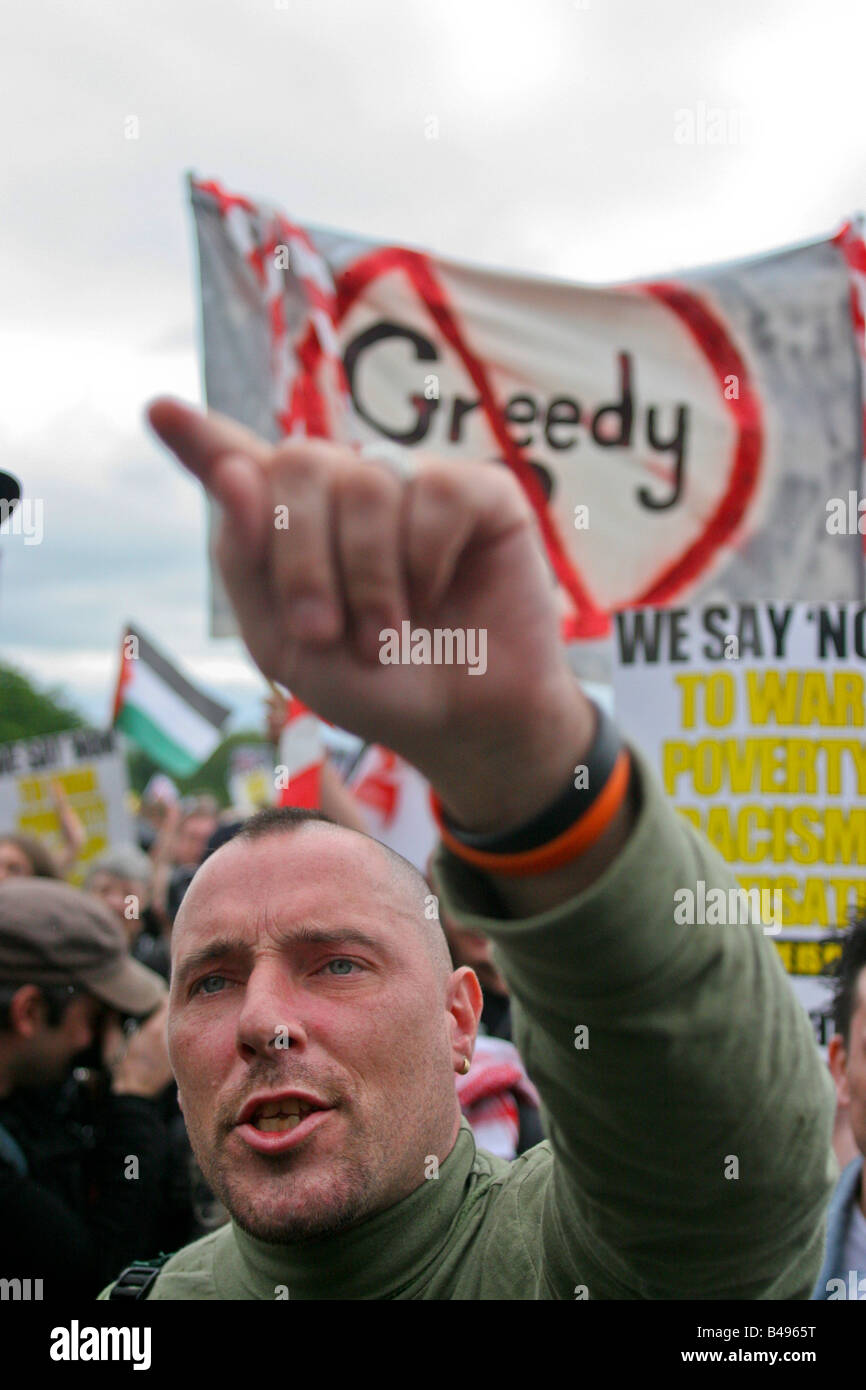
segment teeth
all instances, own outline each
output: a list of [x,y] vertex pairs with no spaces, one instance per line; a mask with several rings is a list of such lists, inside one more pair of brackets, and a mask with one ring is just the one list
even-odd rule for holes
[[277,1101],[265,1103],[257,1109],[251,1121],[257,1128],[265,1132],[280,1131],[294,1128],[298,1123],[310,1113],[311,1107],[294,1096]]
[[282,1113],[292,1113],[293,1102],[287,1099],[285,1102],[277,1101],[264,1104],[257,1113],[263,1117],[272,1117],[280,1115]]
[[301,1122],[300,1114],[281,1115],[266,1117],[260,1116],[256,1122],[256,1128],[264,1132],[278,1132],[292,1130]]

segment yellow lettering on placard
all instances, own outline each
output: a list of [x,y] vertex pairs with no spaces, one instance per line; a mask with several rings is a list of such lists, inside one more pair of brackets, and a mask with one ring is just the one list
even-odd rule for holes
[[778,864],[789,862],[805,865],[822,863],[866,866],[866,808],[819,807],[811,804],[788,806],[751,803],[735,808],[722,804],[709,806],[703,814],[699,808],[690,808],[689,819],[706,834],[711,843],[727,861],[757,864],[769,861]]
[[756,736],[743,738],[701,739],[694,743],[684,740],[666,740],[662,746],[662,779],[668,795],[684,795],[683,778],[689,791],[704,796],[755,794],[817,795],[823,789],[830,795],[842,794],[845,769],[856,779],[858,796],[866,797],[866,742],[855,739]]
[[825,973],[838,959],[841,954],[841,946],[831,941],[774,941],[786,970],[790,973],[815,975]]
[[729,672],[717,672],[707,678],[705,698],[705,713],[707,723],[712,727],[721,727],[731,723],[735,711],[736,685],[733,675]]
[[861,914],[866,903],[866,881],[859,879],[830,877],[826,882],[835,895],[835,904],[832,916],[834,925],[840,927],[845,925],[852,913]]
[[807,878],[803,886],[804,890],[800,912],[804,925],[817,925],[823,927],[829,926],[829,918],[824,880],[817,878]]
[[706,835],[710,842],[728,863],[746,857],[739,851],[739,847],[731,826],[728,808],[723,806],[713,806],[708,809],[707,816]]
[[823,965],[823,957],[820,945],[816,942],[802,942],[796,943],[794,955],[794,973],[819,974]]
[[25,804],[36,803],[43,800],[45,792],[44,784],[37,778],[21,778],[18,783],[18,789],[19,801]]
[[663,742],[662,749],[662,777],[666,792],[671,796],[676,790],[676,784],[679,776],[690,767],[691,757],[691,747],[686,741],[668,740]]
[[739,882],[747,890],[755,889],[772,894],[778,891],[781,895],[781,927],[801,927],[844,928],[853,913],[862,912],[866,903],[866,879],[809,876],[801,881],[790,875],[774,876],[739,876]]
[[[822,842],[821,836],[815,831],[815,823],[821,824],[822,818],[826,818],[828,811],[821,812],[819,808],[807,805],[791,808],[789,812],[791,833],[800,840],[800,844],[791,848],[791,856],[795,863],[812,864],[820,862],[833,862],[833,856],[829,853],[826,839]],[[776,807],[774,813],[783,809]]]
[[60,782],[65,792],[70,796],[94,791],[97,786],[95,770],[91,767],[84,767],[57,774],[54,779]]
[[825,843],[824,858],[829,862],[854,863],[866,866],[866,811],[859,808],[848,813],[839,808],[827,808],[824,813]]
[[831,675],[822,671],[803,671],[751,670],[746,672],[746,691],[750,722],[754,725],[762,725],[772,722],[778,725],[818,725],[832,727],[862,727],[866,718],[864,711],[864,677],[857,672],[835,672]]
[[679,686],[682,693],[683,702],[681,723],[684,728],[693,728],[696,724],[696,700],[695,695],[697,687],[702,683],[703,679],[702,675],[694,675],[685,674],[674,676],[675,684]]
[[750,723],[756,725],[769,723],[771,716],[776,724],[793,724],[795,720],[798,676],[796,672],[786,672],[784,676],[777,670],[760,671],[750,670],[746,674],[746,689]]
[[58,829],[59,822],[56,812],[51,810],[40,813],[19,813],[18,820],[20,829],[25,833],[34,835],[41,838],[49,836]]

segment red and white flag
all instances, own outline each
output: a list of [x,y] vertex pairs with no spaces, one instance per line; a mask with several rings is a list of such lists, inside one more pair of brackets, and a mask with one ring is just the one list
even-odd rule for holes
[[280,736],[278,751],[279,764],[276,770],[276,804],[280,806],[295,806],[304,808],[319,809],[321,802],[321,770],[325,755],[319,718],[295,696],[290,696],[287,705],[285,723]]
[[429,783],[415,768],[393,752],[379,745],[368,745],[347,780],[347,785],[363,808],[372,835],[415,865],[422,873],[426,872],[427,861],[438,840],[438,832],[430,807]]

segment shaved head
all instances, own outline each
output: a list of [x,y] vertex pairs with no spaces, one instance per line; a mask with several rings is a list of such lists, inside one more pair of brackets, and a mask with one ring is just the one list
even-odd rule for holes
[[366,843],[373,843],[386,861],[395,892],[410,906],[411,920],[417,924],[418,934],[433,962],[439,982],[444,984],[454,970],[451,955],[439,917],[438,900],[423,875],[410,861],[375,838],[357,830],[340,825],[323,812],[291,807],[265,808],[249,819],[229,843],[260,840],[267,836],[292,833],[305,826],[321,826],[327,832],[354,836]]

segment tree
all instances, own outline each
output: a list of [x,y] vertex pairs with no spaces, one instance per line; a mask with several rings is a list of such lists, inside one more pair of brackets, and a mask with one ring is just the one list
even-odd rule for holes
[[82,726],[85,722],[80,713],[71,706],[59,690],[40,691],[21,671],[0,663],[0,743],[17,741]]

